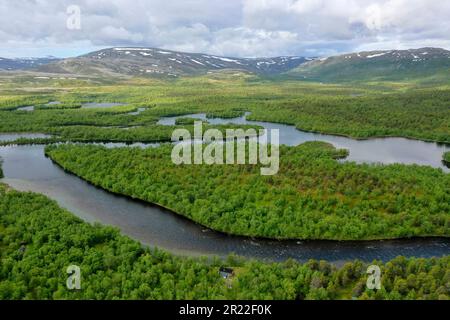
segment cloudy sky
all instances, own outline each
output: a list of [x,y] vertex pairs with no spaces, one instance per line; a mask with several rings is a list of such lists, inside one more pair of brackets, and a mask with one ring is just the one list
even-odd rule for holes
[[[122,46],[146,46],[193,52],[201,52],[219,55],[243,57],[290,55],[324,56],[347,52],[381,49],[402,49],[432,46],[450,49],[450,1],[406,0],[146,0],[0,0],[0,56],[7,57],[41,56],[50,55],[63,57],[81,54],[105,47]],[[71,4],[80,8],[80,29],[77,24],[77,15]]]

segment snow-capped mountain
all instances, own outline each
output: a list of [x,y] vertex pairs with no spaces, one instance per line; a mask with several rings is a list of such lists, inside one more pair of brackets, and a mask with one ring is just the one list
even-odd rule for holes
[[450,51],[437,48],[420,48],[422,49],[402,50],[376,51],[354,53],[319,59],[303,64],[288,73],[300,78],[319,81],[328,81],[333,82],[340,81],[365,80],[369,79],[374,80],[403,80],[412,79],[420,77],[429,77],[442,75],[448,77],[450,74]]
[[258,74],[277,74],[289,71],[310,60],[308,58],[292,56],[268,58],[236,58],[197,53],[188,53],[152,48],[119,47],[106,49],[90,53],[79,57],[62,60],[39,68],[39,70],[50,72],[59,72],[85,74],[119,74],[145,76],[161,75],[166,76],[174,76],[200,74],[218,70],[229,69],[237,69]]

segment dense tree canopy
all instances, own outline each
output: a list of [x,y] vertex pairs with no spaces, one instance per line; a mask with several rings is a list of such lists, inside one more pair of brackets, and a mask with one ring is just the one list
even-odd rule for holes
[[299,129],[309,131],[342,135],[359,138],[398,136],[445,142],[450,144],[450,109],[447,104],[450,99],[450,91],[419,91],[403,94],[397,94],[355,97],[330,96],[318,96],[306,97],[284,101],[270,101],[266,103],[264,108],[253,108],[249,119],[277,122],[295,125]]
[[[367,278],[367,264],[357,261],[349,262],[339,269],[323,261],[311,261],[303,265],[290,260],[284,263],[264,263],[256,261],[247,261],[231,257],[226,261],[215,259],[182,258],[157,250],[144,249],[139,243],[121,235],[116,229],[85,223],[59,207],[43,195],[13,191],[0,183],[0,299],[349,299],[353,297],[361,299],[448,299],[450,294],[448,285],[450,281],[450,257],[427,259],[408,259],[399,257],[387,263],[375,262],[381,268],[382,289],[377,291],[367,289],[365,285]],[[69,265],[78,265],[81,270],[81,290],[68,290],[66,286],[67,275],[66,270]],[[224,265],[234,268],[235,274],[228,283],[219,276],[219,268]]]
[[[262,177],[259,173],[260,166],[242,165],[230,166],[175,166],[170,159],[171,145],[147,149],[129,148],[108,149],[90,145],[63,145],[47,147],[46,153],[62,167],[107,190],[159,204],[202,224],[228,233],[275,238],[330,239],[371,239],[419,236],[450,236],[450,176],[434,168],[402,165],[361,165],[338,162],[347,153],[322,143],[307,143],[299,147],[282,147],[280,172],[276,176]],[[437,259],[397,258],[387,263],[373,262],[382,268],[382,290],[368,290],[365,285],[367,264],[358,261],[348,262],[340,269],[324,261],[267,263],[230,257],[227,261],[178,257],[159,250],[149,250],[112,228],[84,223],[42,195],[18,192],[0,183],[0,299],[295,299],[447,299],[450,295],[450,256]],[[264,79],[242,74],[217,74],[169,81],[153,79],[129,79],[113,82],[109,79],[38,80],[28,75],[0,78],[0,132],[37,132],[51,134],[50,138],[22,139],[4,144],[106,141],[123,142],[163,142],[169,140],[173,129],[183,127],[192,130],[192,119],[179,119],[176,127],[157,125],[159,117],[203,113],[208,117],[234,118],[250,111],[250,119],[290,124],[304,130],[362,138],[385,136],[399,136],[450,143],[450,89],[448,85],[428,87],[412,83],[369,83],[338,85]],[[82,291],[69,291],[66,287],[66,267],[72,264],[80,265],[82,272]],[[219,276],[218,270],[223,265],[231,267],[236,271],[230,285]],[[90,102],[112,102],[121,104],[110,108],[83,109],[83,104]],[[217,126],[221,131],[238,126]],[[446,153],[443,160],[450,163],[450,153]],[[34,111],[18,110],[33,105]]]
[[63,167],[94,184],[110,191],[130,196],[161,205],[213,229],[233,234],[273,238],[330,239],[378,239],[420,236],[450,236],[450,176],[437,169],[426,167],[399,165],[360,165],[353,163],[341,163],[335,160],[345,155],[346,150],[337,150],[329,144],[318,142],[310,142],[296,147],[281,147],[280,171],[275,176],[260,176],[260,165],[174,165],[171,159],[171,145],[145,149],[137,148],[116,148],[111,150],[101,146],[69,145],[48,146],[45,153]]

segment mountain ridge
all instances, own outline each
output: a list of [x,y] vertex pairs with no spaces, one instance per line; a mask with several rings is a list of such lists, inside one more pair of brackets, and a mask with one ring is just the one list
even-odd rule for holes
[[176,77],[186,75],[197,75],[220,70],[235,69],[258,74],[279,74],[288,71],[312,59],[298,56],[284,56],[269,58],[237,58],[198,53],[189,53],[156,48],[134,47],[113,47],[92,52],[74,58],[70,58],[38,67],[39,71],[62,73],[82,73],[139,76],[171,76]]
[[318,59],[304,64],[287,72],[290,75],[302,79],[314,81],[332,82],[370,80],[405,80],[429,77],[439,75],[450,78],[450,51],[439,48],[423,47],[425,48],[402,50],[386,50],[366,51],[341,55]]
[[112,77],[173,77],[199,75],[217,72],[225,70],[232,70],[264,76],[285,77],[298,80],[329,82],[373,81],[388,81],[426,79],[431,79],[435,81],[450,80],[450,51],[444,49],[427,47],[418,49],[400,50],[385,50],[365,51],[321,58],[312,58],[297,56],[284,56],[268,58],[241,58],[227,57],[201,53],[189,53],[156,48],[136,47],[114,47],[91,52],[77,57],[62,59],[52,58],[10,59],[0,58],[0,70],[30,70],[35,72],[87,76]]

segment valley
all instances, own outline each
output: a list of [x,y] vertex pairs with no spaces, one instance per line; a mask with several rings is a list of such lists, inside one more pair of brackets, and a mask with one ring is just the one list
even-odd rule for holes
[[[88,299],[129,298],[184,299],[386,299],[447,298],[450,212],[449,148],[450,138],[450,84],[443,60],[449,51],[427,48],[416,51],[356,53],[327,59],[291,57],[241,59],[150,48],[115,47],[72,58],[0,73],[0,157],[2,161],[0,200],[1,257],[4,262],[0,280],[0,296],[5,299],[79,298]],[[170,158],[172,131],[182,128],[193,132],[193,119],[203,120],[205,129],[280,129],[281,149],[280,172],[272,177],[259,176],[259,165],[210,166],[173,165]],[[70,292],[49,279],[70,260],[87,268],[85,292]],[[386,275],[383,290],[374,292],[364,287],[368,263],[379,263]],[[217,274],[224,264],[237,270],[230,289]],[[382,71],[411,59],[421,67],[406,66],[408,73],[390,75]],[[51,264],[36,263],[45,248]],[[21,281],[17,268],[26,270]],[[41,281],[31,274],[45,273]],[[350,60],[353,70],[344,67]],[[39,281],[39,290],[30,289]],[[443,72],[436,76],[437,64]]]
[[[376,291],[364,289],[366,264],[359,261],[348,262],[339,269],[324,261],[311,261],[302,265],[292,260],[280,263],[264,263],[254,260],[245,260],[230,256],[225,262],[217,259],[182,258],[154,249],[143,248],[139,243],[122,235],[115,229],[97,224],[93,225],[83,222],[44,196],[34,193],[17,192],[0,183],[0,223],[2,234],[0,240],[2,261],[0,291],[1,299],[127,299],[352,299],[445,299],[446,295],[448,257],[426,259],[398,257],[385,264],[379,263],[385,275],[383,290]],[[68,263],[75,263],[83,267],[83,290],[68,290],[64,285],[66,278],[65,269]],[[233,268],[235,274],[229,287],[218,271],[224,263]]]

